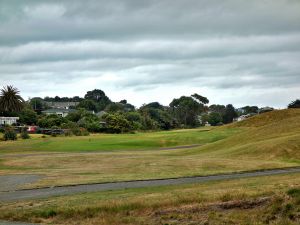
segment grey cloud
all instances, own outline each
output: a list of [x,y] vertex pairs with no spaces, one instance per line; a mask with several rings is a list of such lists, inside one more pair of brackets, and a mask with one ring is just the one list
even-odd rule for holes
[[[150,99],[150,90],[167,90],[164,94],[170,99],[180,92],[205,89],[208,95],[220,101],[234,101],[240,104],[246,96],[248,100],[252,98],[259,102],[269,101],[277,105],[284,100],[288,101],[299,93],[300,81],[300,1],[294,0],[260,1],[220,0],[128,0],[124,1],[118,0],[105,1],[101,0],[48,0],[39,1],[35,0],[0,0],[0,84],[15,84],[27,95],[60,94],[78,95],[92,88],[106,88],[112,93],[123,91],[131,94],[132,90],[140,93],[132,102],[139,104],[143,99],[156,100],[160,99]],[[241,96],[232,95],[238,89]],[[270,99],[273,93],[277,100]],[[284,95],[279,97],[278,91]],[[240,90],[249,90],[247,93]]]
[[[102,39],[103,40],[151,37],[160,39],[162,37],[192,38],[225,35],[265,35],[278,33],[295,32],[299,31],[300,9],[300,2],[296,0],[279,0],[275,2],[270,0],[264,1],[250,1],[226,0],[221,2],[216,0],[189,0],[185,1],[177,0],[150,1],[146,0],[122,1],[118,0],[110,1],[31,1],[24,1],[20,6],[16,6],[16,0],[12,6],[9,0],[2,2],[7,11],[1,10],[1,17],[5,22],[1,23],[0,33],[3,43],[58,40]],[[44,11],[48,5],[49,11]],[[30,17],[30,12],[36,16]]]

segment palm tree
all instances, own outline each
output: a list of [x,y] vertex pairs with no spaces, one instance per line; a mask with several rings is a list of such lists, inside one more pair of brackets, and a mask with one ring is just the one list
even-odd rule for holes
[[19,95],[19,90],[16,88],[12,86],[8,85],[8,86],[2,88],[0,92],[0,112],[18,112],[22,110],[24,106],[24,102],[23,98]]

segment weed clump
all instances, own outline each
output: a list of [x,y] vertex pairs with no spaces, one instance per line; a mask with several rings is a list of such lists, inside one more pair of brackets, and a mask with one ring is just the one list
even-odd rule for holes
[[27,129],[22,129],[20,136],[22,139],[30,139],[30,137],[28,133]]

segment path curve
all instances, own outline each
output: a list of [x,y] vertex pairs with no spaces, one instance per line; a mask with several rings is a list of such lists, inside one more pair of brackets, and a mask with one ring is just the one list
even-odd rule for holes
[[71,195],[73,194],[103,191],[124,189],[131,188],[136,188],[174,185],[200,183],[211,181],[218,181],[231,179],[244,178],[283,174],[300,173],[300,167],[294,167],[292,168],[275,169],[256,171],[250,171],[237,173],[223,174],[204,176],[185,177],[177,178],[161,179],[145,180],[141,180],[118,182],[105,183],[85,184],[69,186],[61,186],[45,188],[34,189],[20,190],[8,192],[0,192],[0,202],[10,202],[22,200],[45,198],[47,197],[56,196]]

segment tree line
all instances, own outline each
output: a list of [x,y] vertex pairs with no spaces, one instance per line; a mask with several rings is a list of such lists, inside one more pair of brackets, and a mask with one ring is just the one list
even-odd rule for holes
[[[25,101],[20,95],[19,90],[12,86],[8,86],[1,89],[0,100],[0,114],[3,116],[17,116],[20,118],[19,123],[29,125],[36,125],[45,128],[60,128],[78,130],[82,128],[90,132],[99,132],[118,133],[131,132],[137,130],[168,130],[178,128],[191,128],[200,126],[208,123],[214,126],[233,122],[234,118],[244,114],[257,113],[259,109],[257,106],[246,106],[238,110],[231,104],[225,105],[209,105],[209,99],[197,93],[189,96],[183,96],[173,99],[167,107],[157,102],[153,102],[145,104],[138,108],[129,103],[125,99],[118,102],[113,102],[102,90],[98,89],[88,91],[83,98],[76,96],[72,98],[66,97],[48,97],[42,98],[38,97]],[[56,115],[46,115],[41,112],[49,108],[48,102],[78,102],[77,106],[73,106],[75,110],[64,117]],[[288,105],[289,108],[300,108],[300,100],[297,100]]]

